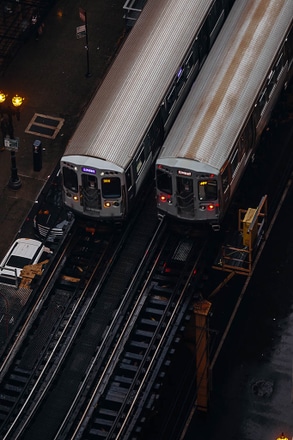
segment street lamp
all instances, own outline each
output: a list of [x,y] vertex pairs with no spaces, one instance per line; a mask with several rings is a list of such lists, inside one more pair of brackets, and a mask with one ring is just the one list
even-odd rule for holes
[[18,176],[16,164],[16,151],[18,151],[18,139],[14,137],[14,131],[12,119],[12,115],[16,114],[17,120],[20,120],[20,108],[22,104],[24,99],[18,95],[13,96],[11,100],[14,110],[14,112],[9,105],[5,108],[3,108],[3,104],[6,100],[7,96],[4,92],[0,91],[0,97],[1,119],[1,128],[3,139],[4,145],[7,150],[11,152],[11,176],[8,183],[8,186],[13,189],[19,189],[21,186],[21,182]]

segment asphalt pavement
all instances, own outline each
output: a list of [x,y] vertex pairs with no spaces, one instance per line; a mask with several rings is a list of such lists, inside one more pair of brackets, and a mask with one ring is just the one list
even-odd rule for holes
[[[8,95],[5,104],[16,94],[24,98],[19,120],[15,114],[12,118],[14,134],[19,140],[19,148],[15,155],[17,172],[21,185],[20,189],[11,189],[8,183],[12,174],[11,152],[6,150],[0,152],[0,262],[16,237],[25,233],[25,224],[32,221],[31,212],[39,196],[63,153],[67,143],[94,93],[102,80],[126,34],[123,5],[125,0],[111,0],[95,2],[88,0],[83,0],[82,4],[76,0],[58,0],[43,20],[43,33],[36,39],[33,33],[19,50],[0,79],[0,90]],[[79,12],[81,6],[86,11],[88,27],[88,53],[85,47],[86,43],[85,37],[77,38],[77,28],[83,25]],[[42,166],[39,171],[35,171],[33,155],[33,145],[36,141],[41,141],[42,157]]]

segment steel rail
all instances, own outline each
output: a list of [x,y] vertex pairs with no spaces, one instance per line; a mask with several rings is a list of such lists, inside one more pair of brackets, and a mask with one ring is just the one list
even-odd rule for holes
[[[60,440],[60,439],[69,423],[69,421],[72,416],[75,409],[78,404],[82,400],[82,396],[87,386],[89,378],[95,368],[98,359],[101,357],[104,350],[109,341],[113,336],[113,329],[117,326],[117,322],[121,321],[122,316],[122,312],[128,300],[129,295],[141,273],[141,270],[146,261],[149,257],[152,248],[158,236],[166,226],[164,222],[160,221],[151,241],[146,250],[143,258],[140,262],[128,288],[112,320],[98,349],[87,371],[87,373],[82,384],[81,384],[73,402],[57,433],[54,438],[54,440]],[[120,345],[121,340],[125,337],[125,332],[127,332],[127,324],[131,321],[135,308],[135,306],[130,315],[124,328],[126,331],[121,333],[109,360],[103,370],[103,373],[96,386],[91,398],[88,403],[84,411],[83,416],[80,420],[75,430],[76,433],[80,428],[87,413],[91,408],[93,399],[94,399],[101,384],[108,373],[108,369],[112,362],[113,365],[113,358],[120,354],[120,349],[117,351]],[[136,304],[139,302],[141,296],[137,299]],[[148,279],[152,275],[149,274]],[[130,326],[128,330],[130,331]]]
[[[174,337],[181,322],[181,317],[183,308],[185,312],[190,302],[186,297],[186,293],[189,287],[191,279],[197,266],[206,245],[203,244],[201,249],[189,272],[189,274],[180,292],[174,292],[176,296],[177,294],[176,303],[173,307],[172,313],[168,316],[168,321],[164,320],[163,324],[165,328],[148,367],[145,372],[144,377],[134,397],[132,395],[132,402],[127,413],[123,415],[122,423],[118,432],[115,438],[118,439],[124,438],[127,440],[132,431],[135,426],[135,417],[133,416],[133,412],[138,405],[142,411],[142,400],[145,400],[154,381],[149,378],[156,364],[164,359],[168,348],[168,344],[166,344],[166,340]],[[174,293],[170,300],[171,304],[174,299]],[[144,399],[142,399],[142,392],[145,397]],[[146,391],[142,391],[146,386]],[[184,303],[186,307],[182,307]],[[125,433],[125,428],[128,431]],[[165,311],[168,313],[169,309]],[[110,435],[107,437],[111,438]]]
[[[84,319],[90,308],[94,299],[94,294],[89,298],[85,307],[82,307],[82,312],[78,317],[77,322],[73,325],[77,312],[83,304],[88,292],[88,288],[92,281],[107,249],[106,247],[96,264],[94,270],[89,278],[72,310],[71,314],[60,334],[44,365],[40,374],[22,405],[22,406],[9,428],[3,437],[3,440],[9,439],[9,435],[13,432],[13,439],[16,440],[22,435],[25,429],[33,417],[37,409],[55,378],[82,324]],[[29,409],[27,409],[39,387],[44,381],[45,385],[36,400]],[[54,365],[54,357],[57,353],[58,350],[63,353],[58,359],[57,365]],[[69,343],[64,345],[62,342],[66,336],[69,329]],[[62,254],[62,259],[63,259],[66,251],[68,250],[69,244],[68,244]],[[53,362],[54,371],[49,370]],[[43,377],[49,376],[49,380],[45,381]],[[59,267],[58,262],[55,267]],[[58,348],[62,347],[63,351]],[[74,237],[70,241],[71,244]]]
[[[124,401],[117,414],[115,422],[108,434],[107,438],[111,438],[118,424],[122,422],[118,437],[116,433],[114,438],[120,438],[122,431],[127,425],[132,417],[133,409],[141,397],[141,392],[148,380],[150,374],[157,362],[158,355],[165,345],[167,335],[171,332],[176,330],[173,323],[178,313],[185,292],[188,287],[198,261],[196,260],[182,289],[178,294],[178,287],[175,289],[167,303],[165,310],[149,342],[149,347],[146,351],[141,361],[139,369],[132,380],[132,385],[125,396]],[[138,320],[140,310],[147,297],[147,294],[150,288],[149,284],[160,257],[162,248],[156,258],[152,268],[150,271],[139,298],[129,318],[125,324],[118,341],[116,345],[119,353],[115,353],[116,364],[126,343],[125,339],[130,333]],[[88,422],[91,418],[96,406],[97,402],[106,386],[100,387],[102,383],[103,377],[96,386],[80,420],[70,439],[81,439]],[[113,365],[114,356],[112,355],[108,362],[103,373],[108,385],[109,378],[116,365]],[[153,341],[157,339],[158,334],[160,334],[160,341],[152,355],[151,361],[149,361],[150,350],[154,347]],[[125,406],[128,405],[130,395],[132,402],[129,409],[125,413]],[[138,389],[134,390],[139,378],[140,382]],[[174,295],[179,296],[174,302]],[[165,317],[168,313],[168,324]],[[146,358],[149,365],[145,366]],[[170,313],[170,307],[172,307],[172,313]],[[161,335],[162,328],[165,329]],[[168,241],[167,236],[164,240]]]
[[40,311],[47,297],[49,292],[47,290],[52,280],[61,269],[66,253],[73,239],[71,235],[71,237],[66,244],[58,260],[54,266],[52,271],[49,275],[49,277],[44,286],[37,302],[33,306],[25,320],[14,341],[7,354],[1,363],[0,372],[0,384],[3,379],[3,377],[6,373],[14,358],[20,348],[23,341]]

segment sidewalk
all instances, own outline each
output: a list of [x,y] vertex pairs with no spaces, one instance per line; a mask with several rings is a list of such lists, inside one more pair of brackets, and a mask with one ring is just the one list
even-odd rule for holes
[[[31,37],[21,49],[0,80],[0,90],[9,95],[7,100],[16,94],[25,98],[19,121],[13,116],[14,135],[19,138],[19,150],[16,155],[17,172],[23,186],[17,190],[12,190],[7,186],[11,173],[11,156],[9,151],[0,152],[0,222],[1,226],[0,243],[0,262],[20,230],[39,194],[63,153],[64,149],[91,97],[101,81],[110,63],[124,36],[125,28],[123,17],[123,8],[124,0],[109,0],[105,2],[94,2],[83,0],[82,7],[87,11],[89,51],[89,71],[92,75],[87,79],[87,59],[85,47],[85,39],[76,39],[76,28],[83,24],[79,16],[80,1],[75,0],[59,0],[46,17],[44,31],[38,40]],[[27,133],[26,131],[35,114],[56,118],[63,124],[55,138],[44,137],[43,134]],[[33,170],[33,154],[32,145],[35,140],[41,140],[43,149],[42,160],[42,169],[38,172]]]

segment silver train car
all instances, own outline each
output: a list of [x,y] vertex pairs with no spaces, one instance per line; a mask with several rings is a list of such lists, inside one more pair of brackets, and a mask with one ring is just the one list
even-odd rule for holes
[[210,223],[214,229],[218,229],[247,165],[268,122],[273,108],[282,88],[292,79],[293,38],[292,34],[293,0],[236,0],[232,9],[211,51],[167,137],[156,161],[156,191],[158,216],[166,215],[182,221],[198,223]]
[[63,201],[70,210],[87,218],[102,220],[124,220],[134,205],[139,190],[152,165],[172,124],[208,54],[235,0],[148,0],[139,18],[109,70],[105,78],[86,111],[67,146],[60,165],[62,177]]

